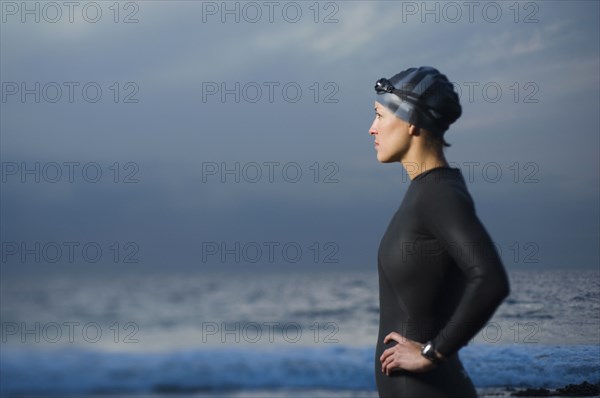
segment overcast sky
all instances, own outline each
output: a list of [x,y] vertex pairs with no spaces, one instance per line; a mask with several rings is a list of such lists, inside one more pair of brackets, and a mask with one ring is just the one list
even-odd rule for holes
[[399,164],[379,164],[368,129],[373,119],[374,81],[413,66],[432,65],[448,76],[461,95],[463,114],[447,133],[446,158],[463,171],[479,215],[497,245],[508,269],[599,267],[599,104],[599,3],[594,1],[494,2],[407,2],[393,1],[303,2],[234,2],[158,1],[74,3],[21,2],[1,1],[0,38],[2,96],[0,121],[2,273],[46,269],[56,272],[72,268],[105,272],[128,269],[178,270],[279,269],[375,269],[378,244],[410,181]]

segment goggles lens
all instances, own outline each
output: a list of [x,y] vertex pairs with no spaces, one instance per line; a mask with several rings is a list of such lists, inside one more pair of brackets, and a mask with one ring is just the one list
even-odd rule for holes
[[385,78],[381,78],[376,82],[375,87],[375,89],[377,93],[382,93],[386,92],[389,93],[393,93],[395,89],[395,88],[389,80]]

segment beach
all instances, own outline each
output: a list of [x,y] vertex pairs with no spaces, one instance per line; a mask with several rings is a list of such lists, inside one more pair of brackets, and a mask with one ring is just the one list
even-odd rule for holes
[[[7,397],[93,396],[214,397],[376,397],[373,371],[374,343],[378,325],[377,281],[372,272],[348,272],[341,275],[321,273],[317,281],[308,273],[266,273],[248,284],[251,274],[220,274],[122,275],[109,281],[100,277],[42,278],[23,281],[2,279],[2,350],[0,354],[1,394]],[[508,396],[519,389],[534,388],[558,389],[569,384],[600,382],[598,273],[593,271],[549,271],[544,273],[510,272],[512,294],[478,335],[460,351],[460,356],[481,396]]]

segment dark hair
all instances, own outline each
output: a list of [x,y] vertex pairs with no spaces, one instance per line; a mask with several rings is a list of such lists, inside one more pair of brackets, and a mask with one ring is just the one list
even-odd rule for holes
[[427,133],[425,137],[426,142],[432,146],[438,147],[441,149],[452,146],[445,139],[443,135],[444,134],[439,134],[433,133],[428,131],[428,135]]

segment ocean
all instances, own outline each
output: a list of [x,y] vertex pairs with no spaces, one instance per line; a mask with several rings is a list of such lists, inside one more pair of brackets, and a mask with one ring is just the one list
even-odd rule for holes
[[[47,275],[43,277],[2,277],[0,299],[1,337],[0,366],[0,394],[4,397],[31,396],[41,397],[60,396],[97,397],[101,396],[204,397],[376,397],[373,363],[378,324],[378,293],[376,272],[355,271],[247,272],[127,273],[107,275]],[[502,396],[502,391],[528,387],[556,388],[585,381],[600,383],[600,272],[591,270],[531,270],[510,270],[511,294],[488,323],[459,354],[481,396]]]

